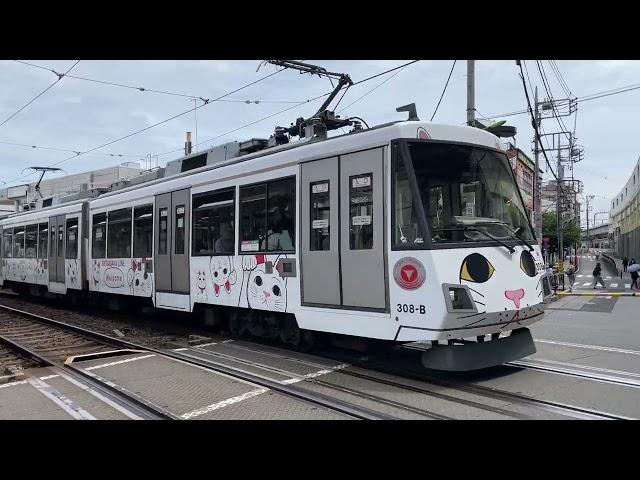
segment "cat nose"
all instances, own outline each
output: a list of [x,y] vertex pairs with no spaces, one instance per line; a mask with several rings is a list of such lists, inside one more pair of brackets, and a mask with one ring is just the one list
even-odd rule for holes
[[513,290],[505,290],[505,297],[508,299],[513,301],[516,308],[517,309],[521,308],[520,307],[520,300],[524,297],[525,291],[524,293],[524,289],[520,288],[521,289]]
[[270,296],[270,292],[266,290],[263,290],[263,292],[265,296],[265,298],[269,298]]

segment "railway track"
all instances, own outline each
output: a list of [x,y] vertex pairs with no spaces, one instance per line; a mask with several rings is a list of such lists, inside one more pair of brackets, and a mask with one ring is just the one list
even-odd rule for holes
[[[257,362],[226,353],[214,352],[196,347],[187,347],[170,350],[158,349],[127,341],[35,315],[39,320],[64,325],[62,328],[88,335],[95,340],[120,348],[149,351],[248,381],[257,385],[362,419],[387,419],[402,418],[411,415],[427,419],[449,419],[454,417],[400,402],[337,382],[311,377],[261,362]],[[403,365],[396,365],[370,358],[364,360],[358,355],[323,351],[324,358],[345,362],[350,368],[339,368],[334,371],[342,375],[404,391],[416,393],[462,406],[484,410],[509,418],[530,419],[537,417],[449,394],[434,387],[443,387],[455,392],[464,392],[482,398],[504,401],[524,407],[530,407],[567,418],[586,419],[630,419],[616,414],[536,398],[516,393],[463,381],[440,378],[416,367],[420,362],[407,362]],[[611,372],[564,371],[549,365],[527,364],[515,362],[506,365],[512,368],[526,368],[542,370],[552,373],[567,374],[629,386],[640,386],[636,379],[614,379]],[[295,357],[287,350],[275,346],[273,351],[266,351],[263,343],[246,342],[254,346],[239,346],[236,341],[232,346],[256,353],[325,369],[326,365],[312,360],[301,360],[298,351]],[[285,375],[296,381],[284,383],[271,379],[267,374]],[[386,411],[396,414],[383,413],[372,407],[360,407],[364,404],[384,406]],[[0,308],[33,316],[30,312],[14,309],[0,304]],[[425,350],[421,347],[410,346],[401,350]],[[417,380],[424,385],[409,384],[403,380]],[[395,377],[384,378],[374,373]]]
[[[363,407],[317,392],[313,392],[284,382],[280,382],[208,359],[197,358],[187,353],[158,349],[130,342],[42,316],[0,304],[0,343],[34,360],[41,365],[66,369],[102,390],[106,390],[136,404],[150,413],[155,413],[159,418],[178,419],[178,417],[159,407],[153,405],[136,395],[84,369],[77,367],[65,360],[69,354],[74,356],[81,355],[85,359],[111,353],[150,352],[228,375],[283,394],[363,420],[389,420],[395,417]],[[48,345],[51,340],[56,343],[52,346]],[[112,349],[119,348],[119,352]]]

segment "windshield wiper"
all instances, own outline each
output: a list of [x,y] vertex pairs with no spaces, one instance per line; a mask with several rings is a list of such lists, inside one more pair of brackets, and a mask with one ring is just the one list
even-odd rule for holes
[[463,229],[466,230],[472,230],[478,232],[495,241],[501,245],[508,249],[509,253],[511,254],[515,253],[515,249],[509,245],[503,242],[497,238],[482,230],[474,227],[472,226],[464,226]]
[[[513,229],[509,224],[503,221],[495,219],[495,221],[483,223],[477,223],[478,225],[482,225],[499,224],[505,226],[508,232],[518,240],[525,246],[530,250],[528,251],[534,251],[534,249],[530,243],[529,243],[523,238],[519,234],[517,229]],[[485,231],[481,233],[486,233]]]
[[534,249],[530,243],[528,242],[523,238],[522,238],[518,232],[518,229],[514,229],[516,230],[512,230],[513,235],[518,239],[526,246],[527,246],[530,252],[533,251],[534,251]]

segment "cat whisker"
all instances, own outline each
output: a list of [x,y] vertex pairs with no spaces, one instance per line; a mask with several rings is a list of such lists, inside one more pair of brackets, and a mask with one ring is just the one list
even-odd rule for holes
[[474,322],[472,322],[463,326],[467,327],[475,324],[476,324],[486,319],[486,317],[485,317],[481,318],[481,319]]
[[470,318],[473,317],[484,314],[487,312],[485,311],[483,312],[481,312],[469,315],[457,317],[456,319]]
[[476,293],[482,297],[484,298],[485,296],[479,292],[474,289],[470,287],[468,287],[469,289],[470,290]]

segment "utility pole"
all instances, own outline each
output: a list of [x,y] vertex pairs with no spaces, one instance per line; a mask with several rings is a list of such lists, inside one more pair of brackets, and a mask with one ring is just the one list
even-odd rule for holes
[[475,126],[475,60],[467,60],[467,125],[471,126]]
[[[561,264],[564,260],[563,249],[563,225],[562,218],[561,197],[561,190],[562,184],[563,174],[561,170],[561,151],[562,150],[558,149],[557,170],[557,176],[558,176],[556,188],[557,226],[558,246],[558,250],[559,260]],[[562,265],[559,267],[562,268]]]
[[539,161],[540,138],[537,134],[537,129],[540,125],[540,117],[538,99],[538,90],[536,85],[534,95],[535,113],[536,131],[535,135],[536,141],[536,148],[534,149],[535,167],[534,202],[534,211],[535,233],[538,243],[541,247],[542,243],[542,223],[541,200],[541,181]]
[[586,202],[586,212],[587,230],[587,234],[586,243],[587,251],[588,253],[590,248],[589,243],[589,236],[590,238],[589,229],[589,200],[594,198],[594,195],[587,195],[585,196]]

